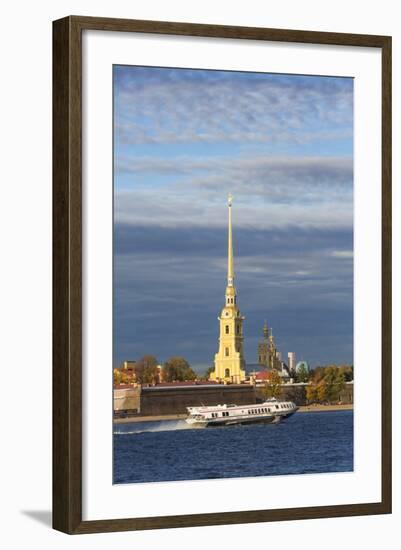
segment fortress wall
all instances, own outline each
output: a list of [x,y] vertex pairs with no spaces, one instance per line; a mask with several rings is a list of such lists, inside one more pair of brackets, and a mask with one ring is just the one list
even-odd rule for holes
[[141,415],[185,414],[187,412],[186,407],[191,406],[214,405],[228,403],[234,403],[238,405],[244,404],[255,403],[256,399],[254,388],[248,385],[216,385],[204,387],[200,386],[196,387],[170,387],[158,388],[157,386],[149,388],[142,388],[141,403]]
[[140,413],[141,403],[141,387],[133,387],[135,388],[118,389],[114,389],[113,395],[113,399],[114,413],[117,417],[121,413],[136,414]]
[[[121,390],[114,390],[114,411],[116,416],[123,414],[147,416],[154,416],[174,414],[183,414],[187,412],[186,407],[191,406],[213,405],[229,403],[240,405],[265,401],[262,387],[256,387],[249,385],[218,385],[202,386],[160,387],[156,386]],[[306,390],[304,385],[291,384],[281,386],[281,398],[292,401],[298,405],[306,405]],[[345,404],[353,403],[353,384],[346,384],[339,400]]]

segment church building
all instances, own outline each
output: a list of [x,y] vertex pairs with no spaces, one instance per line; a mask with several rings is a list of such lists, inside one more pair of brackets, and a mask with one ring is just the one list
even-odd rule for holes
[[225,304],[218,319],[220,328],[219,345],[218,351],[215,355],[214,366],[214,370],[210,375],[211,380],[228,383],[239,383],[245,380],[245,363],[243,347],[243,318],[237,304],[237,295],[234,283],[234,264],[233,249],[232,226],[232,195],[228,196],[228,254],[227,283],[225,295]]
[[259,342],[258,347],[258,363],[260,366],[269,370],[281,370],[281,359],[275,343],[272,331],[265,322],[263,329],[263,339]]

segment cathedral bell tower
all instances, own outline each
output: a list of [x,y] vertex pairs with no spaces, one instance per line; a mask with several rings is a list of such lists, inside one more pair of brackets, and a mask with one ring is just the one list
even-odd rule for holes
[[228,256],[227,285],[225,295],[225,305],[222,310],[221,315],[218,319],[220,327],[219,349],[215,356],[214,364],[215,368],[210,377],[211,379],[228,383],[239,383],[245,379],[245,361],[243,351],[243,322],[244,318],[241,314],[237,306],[237,299],[236,290],[234,284],[234,267],[232,233],[232,195],[228,196]]

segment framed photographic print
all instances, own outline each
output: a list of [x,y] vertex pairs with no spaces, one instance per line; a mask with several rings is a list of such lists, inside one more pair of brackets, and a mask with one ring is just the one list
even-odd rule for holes
[[391,513],[391,37],[72,16],[53,22],[53,61],[53,282],[53,527],[69,534],[225,524]]

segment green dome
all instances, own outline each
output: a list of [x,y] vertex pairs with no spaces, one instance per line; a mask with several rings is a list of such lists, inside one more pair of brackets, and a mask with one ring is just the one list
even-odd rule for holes
[[308,363],[305,361],[301,361],[297,363],[295,369],[296,372],[299,372],[301,368],[305,368],[309,373],[310,369]]

